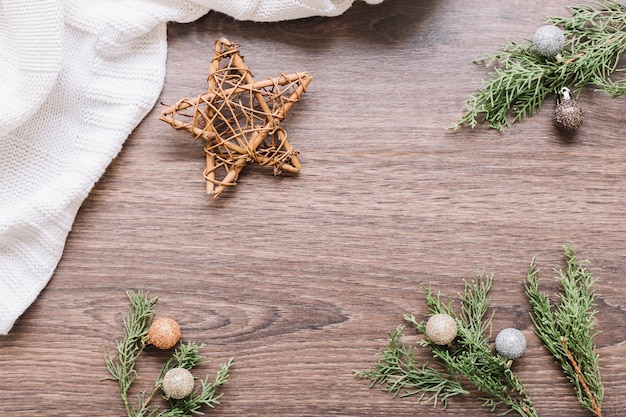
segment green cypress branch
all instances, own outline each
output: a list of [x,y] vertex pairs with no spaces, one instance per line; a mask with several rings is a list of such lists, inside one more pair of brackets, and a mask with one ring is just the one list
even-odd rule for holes
[[221,365],[219,370],[213,383],[209,382],[208,376],[203,380],[201,380],[201,389],[197,392],[192,393],[190,397],[180,400],[171,400],[170,403],[171,408],[158,414],[158,417],[180,417],[201,414],[200,409],[204,406],[212,408],[219,404],[219,400],[223,394],[217,394],[217,389],[228,381],[229,372],[234,360],[231,357],[226,364]]
[[180,367],[190,370],[205,363],[204,358],[199,352],[204,345],[200,345],[194,342],[181,343],[163,366],[150,392],[142,391],[138,394],[136,403],[132,403],[128,397],[129,390],[139,376],[135,366],[146,345],[146,339],[155,315],[154,308],[159,298],[148,298],[148,293],[127,291],[127,295],[131,303],[130,312],[123,318],[124,328],[124,338],[120,341],[116,341],[117,354],[112,356],[105,352],[104,358],[106,366],[110,376],[104,379],[118,382],[120,394],[125,406],[128,417],[181,417],[202,414],[200,410],[203,406],[213,408],[218,404],[222,394],[217,394],[217,389],[228,381],[229,373],[233,363],[232,357],[226,364],[221,365],[214,382],[210,384],[208,377],[200,381],[201,389],[192,393],[189,397],[179,400],[170,400],[168,409],[161,411],[157,408],[150,409],[150,404],[155,395],[162,389],[165,374],[170,370],[176,367]]
[[539,291],[539,271],[532,259],[526,281],[526,293],[532,309],[531,317],[536,329],[536,333],[555,360],[562,368],[564,373],[573,385],[576,394],[581,404],[597,416],[601,417],[601,409],[604,390],[601,380],[598,358],[593,340],[598,333],[593,330],[596,312],[594,308],[597,297],[591,286],[595,281],[569,246],[564,246],[567,263],[567,271],[554,270],[564,291],[558,295],[558,303],[553,303],[547,295]]
[[145,348],[145,344],[144,340],[149,330],[151,324],[154,318],[154,308],[157,302],[158,298],[148,298],[148,293],[141,292],[126,291],[131,304],[130,312],[123,320],[125,334],[123,340],[116,342],[117,356],[110,356],[105,351],[105,364],[111,376],[104,379],[110,379],[118,382],[121,397],[124,403],[126,411],[129,416],[134,412],[128,398],[128,391],[135,380],[138,376],[135,366],[137,360]]
[[510,42],[502,46],[500,51],[477,60],[492,69],[483,85],[466,101],[466,111],[450,128],[457,129],[466,124],[473,128],[484,121],[492,128],[503,131],[512,124],[531,116],[540,110],[544,101],[549,95],[557,93],[564,87],[572,86],[574,94],[578,95],[584,86],[592,84],[615,98],[626,92],[626,80],[612,81],[610,77],[617,69],[620,58],[626,50],[626,6],[614,0],[603,0],[590,5],[581,5],[569,7],[571,18],[549,17],[545,21],[562,28],[566,38],[563,52],[555,58],[545,58],[534,52],[531,43]]
[[[185,369],[190,370],[199,365],[204,363],[204,357],[199,354],[199,350],[205,345],[199,345],[194,342],[188,342],[185,344],[180,344],[175,351],[162,368],[156,380],[153,388],[149,394],[145,392],[140,393],[138,402],[140,405],[134,412],[135,417],[144,416],[148,411],[150,403],[155,395],[161,390],[163,383],[163,379],[168,371],[176,367],[181,367]],[[158,413],[159,409],[154,409],[148,416],[152,416]]]
[[469,393],[461,385],[460,379],[455,375],[445,374],[427,364],[420,364],[415,357],[416,351],[415,347],[406,346],[402,339],[403,326],[399,326],[394,332],[389,332],[390,341],[387,347],[383,348],[379,354],[381,358],[372,369],[355,373],[358,377],[372,380],[371,387],[381,385],[383,390],[390,393],[394,397],[417,396],[417,402],[426,403],[432,402],[435,407],[440,403],[445,410],[449,399],[456,395]]
[[[372,369],[362,372],[356,372],[357,376],[372,380],[371,386],[381,384],[384,390],[396,395],[417,395],[419,400],[431,401],[436,404],[440,400],[445,408],[450,397],[469,393],[462,386],[462,381],[467,381],[484,394],[483,405],[495,411],[497,407],[505,407],[510,411],[515,411],[524,417],[532,417],[537,416],[529,394],[520,379],[512,372],[506,359],[499,355],[494,355],[490,346],[491,328],[493,314],[488,314],[490,301],[488,295],[494,278],[480,273],[470,282],[466,281],[464,293],[460,295],[460,313],[456,314],[452,301],[444,303],[438,293],[434,293],[428,285],[423,287],[426,293],[426,302],[432,314],[447,314],[454,318],[458,330],[457,337],[450,346],[440,346],[426,338],[420,341],[420,346],[430,349],[433,356],[442,369],[432,367],[427,363],[421,363],[416,357],[416,348],[407,348],[401,339],[402,326],[390,335],[390,342],[379,354],[381,358]],[[418,333],[425,333],[426,325],[411,314],[406,314],[404,319],[414,325]]]

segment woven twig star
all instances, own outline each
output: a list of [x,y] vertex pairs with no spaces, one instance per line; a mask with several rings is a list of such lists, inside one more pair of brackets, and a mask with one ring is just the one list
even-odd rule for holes
[[253,76],[240,53],[237,45],[223,38],[216,41],[208,79],[208,91],[193,99],[182,99],[175,105],[163,110],[160,119],[170,124],[174,129],[183,129],[191,133],[196,139],[201,138],[205,141],[206,168],[204,172],[208,194],[217,197],[227,186],[234,186],[241,171],[248,162],[255,161],[262,165],[273,166],[275,176],[285,172],[298,172],[301,166],[297,157],[298,152],[288,142],[286,132],[280,125],[287,112],[300,98],[311,80],[307,73],[282,74],[277,77],[261,81],[254,81]]

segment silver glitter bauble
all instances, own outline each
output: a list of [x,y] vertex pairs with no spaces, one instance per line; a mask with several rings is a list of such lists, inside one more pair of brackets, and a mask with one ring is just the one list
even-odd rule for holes
[[527,344],[526,338],[520,330],[513,328],[506,328],[497,335],[495,342],[497,352],[505,358],[510,360],[519,358],[525,351]]
[[537,53],[545,57],[554,57],[562,51],[565,41],[565,37],[563,31],[555,25],[546,25],[539,28],[535,33],[533,39],[533,50]]
[[194,378],[190,371],[180,367],[169,370],[164,376],[162,386],[163,391],[166,396],[173,399],[182,399],[190,395],[194,388]]
[[457,334],[457,326],[455,321],[449,314],[435,314],[429,318],[426,324],[426,336],[434,343],[440,345],[447,345],[453,341]]

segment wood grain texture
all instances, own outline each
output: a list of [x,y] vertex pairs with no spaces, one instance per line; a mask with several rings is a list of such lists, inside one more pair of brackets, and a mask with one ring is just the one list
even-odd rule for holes
[[[213,42],[222,35],[238,43],[257,80],[292,71],[308,71],[314,78],[307,92],[283,123],[304,167],[299,174],[274,177],[270,168],[246,166],[236,187],[214,201],[204,193],[202,144],[158,121],[159,104],[137,128],[81,208],[54,278],[6,338],[0,338],[0,415],[13,416],[120,416],[125,413],[114,384],[99,380],[107,375],[101,355],[122,336],[121,313],[129,307],[123,291],[140,288],[159,296],[158,315],[177,318],[185,339],[207,343],[206,353],[212,362],[200,370],[211,374],[232,355],[236,362],[221,405],[210,416],[389,416],[488,415],[475,395],[452,400],[446,412],[416,404],[413,398],[392,399],[351,374],[370,366],[405,312],[427,316],[420,284],[430,282],[447,297],[462,291],[462,281],[482,269],[493,276],[494,330],[512,326],[522,329],[530,342],[526,355],[514,365],[533,396],[540,416],[588,416],[575,400],[569,385],[532,332],[522,285],[531,257],[536,257],[548,293],[558,291],[551,268],[564,266],[562,245],[569,243],[598,279],[598,351],[606,390],[605,417],[626,416],[625,341],[626,201],[624,119],[624,97],[614,99],[587,88],[579,99],[586,112],[584,124],[574,138],[562,136],[552,125],[550,102],[539,114],[502,134],[483,128],[453,132],[445,129],[462,113],[464,100],[479,86],[487,71],[471,61],[509,40],[529,38],[546,15],[564,15],[568,1],[430,0],[388,0],[374,7],[358,1],[344,16],[264,24],[240,22],[214,12],[194,23],[169,26],[169,53],[166,82],[160,101],[171,104],[204,91]],[[148,385],[164,354],[151,352],[140,362],[141,383]]]

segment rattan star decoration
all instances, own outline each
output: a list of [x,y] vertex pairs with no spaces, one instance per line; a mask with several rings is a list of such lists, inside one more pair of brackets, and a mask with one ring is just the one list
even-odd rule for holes
[[296,152],[287,139],[287,133],[279,124],[305,91],[312,78],[306,73],[281,74],[277,77],[259,81],[255,81],[239,50],[239,46],[223,38],[216,41],[208,79],[208,91],[195,98],[184,98],[175,105],[163,110],[160,119],[175,128],[188,131],[196,139],[204,139],[205,145],[206,167],[204,171],[207,193],[217,198],[228,186],[234,186],[241,171],[251,161],[273,167],[275,176],[285,172],[296,173],[301,167]]

